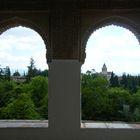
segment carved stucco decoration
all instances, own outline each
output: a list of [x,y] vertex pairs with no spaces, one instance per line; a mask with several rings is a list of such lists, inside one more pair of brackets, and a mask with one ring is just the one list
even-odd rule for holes
[[103,19],[99,20],[95,23],[89,26],[86,31],[83,35],[81,41],[82,39],[81,48],[81,56],[80,60],[83,64],[84,63],[86,56],[86,45],[89,38],[91,34],[100,28],[110,25],[114,24],[112,25],[114,25],[123,27],[129,30],[135,35],[139,42],[140,42],[140,27],[133,21],[125,17],[121,16],[108,16],[110,17],[101,18]]
[[53,51],[53,59],[78,59],[79,55],[79,37],[80,21],[79,14],[78,12],[74,10],[70,10],[70,11],[66,9],[60,9],[52,11],[51,16],[51,25],[50,23],[51,29],[49,30],[51,30],[50,34],[51,38],[51,47]]
[[49,46],[49,42],[48,42],[46,34],[43,32],[44,31],[40,29],[42,28],[38,26],[40,25],[35,24],[33,21],[23,18],[17,17],[13,17],[11,18],[5,19],[1,21],[0,22],[0,34],[1,34],[5,31],[13,27],[16,27],[21,26],[26,27],[32,29],[38,33],[42,38],[46,47],[46,56],[47,62],[51,61],[51,50]]
[[81,35],[81,29],[84,27],[81,27],[81,18],[79,13],[80,12],[75,10],[71,11],[67,11],[59,9],[60,10],[53,11],[50,15],[49,35],[49,39],[48,39],[46,34],[41,27],[31,20],[18,17],[12,17],[12,18],[0,21],[0,33],[1,33],[7,30],[7,29],[21,25],[22,26],[28,27],[34,30],[39,33],[42,38],[43,39],[46,46],[47,53],[46,54],[47,60],[49,63],[53,59],[76,59],[83,63],[86,57],[86,53],[85,52],[86,48],[86,44],[91,34],[98,29],[108,25],[115,24],[113,25],[121,26],[130,30],[137,38],[140,42],[140,35],[139,37],[140,31],[140,27],[139,29],[138,23],[134,22],[134,21],[122,16],[108,16],[96,21],[92,25],[92,23],[88,26],[87,27],[85,32]]

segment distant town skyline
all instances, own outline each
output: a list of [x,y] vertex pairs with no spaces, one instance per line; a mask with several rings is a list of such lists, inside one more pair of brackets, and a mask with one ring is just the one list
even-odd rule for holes
[[[99,29],[94,32],[93,33],[89,38],[86,47],[86,57],[85,62],[82,67],[80,71],[85,72],[88,70],[95,69],[96,72],[101,72],[101,69],[104,63],[105,63],[108,69],[108,71],[112,71],[116,73],[117,74],[121,74],[125,72],[127,73],[134,74],[140,74],[140,48],[139,43],[135,36],[135,35],[125,28],[113,25],[111,25]],[[48,68],[45,55],[46,54],[46,50],[45,45],[43,40],[38,33],[31,29],[19,26],[19,27],[12,28],[4,32],[0,35],[0,65],[3,67],[9,66],[10,67],[12,71],[17,70],[21,73],[23,71],[27,71],[27,67],[29,64],[31,56],[35,60],[35,64],[37,68],[43,70],[47,68]]]

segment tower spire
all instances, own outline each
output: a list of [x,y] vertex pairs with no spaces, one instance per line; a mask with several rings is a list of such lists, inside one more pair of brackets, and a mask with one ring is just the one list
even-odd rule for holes
[[102,74],[107,75],[107,68],[105,63],[104,62],[102,69]]

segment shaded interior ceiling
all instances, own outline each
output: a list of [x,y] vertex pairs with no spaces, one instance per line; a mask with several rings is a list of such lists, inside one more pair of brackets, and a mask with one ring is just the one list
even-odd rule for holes
[[67,7],[71,8],[88,9],[114,9],[112,8],[121,9],[125,9],[140,8],[140,0],[0,0],[0,10],[47,10],[53,8],[59,8]]

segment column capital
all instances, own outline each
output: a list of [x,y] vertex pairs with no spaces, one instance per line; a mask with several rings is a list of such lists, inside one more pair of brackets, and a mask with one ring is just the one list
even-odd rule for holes
[[80,48],[80,30],[81,26],[80,17],[80,13],[78,10],[74,9],[56,9],[58,10],[54,10],[50,11],[50,44],[52,52],[52,59],[75,59],[80,60]]

